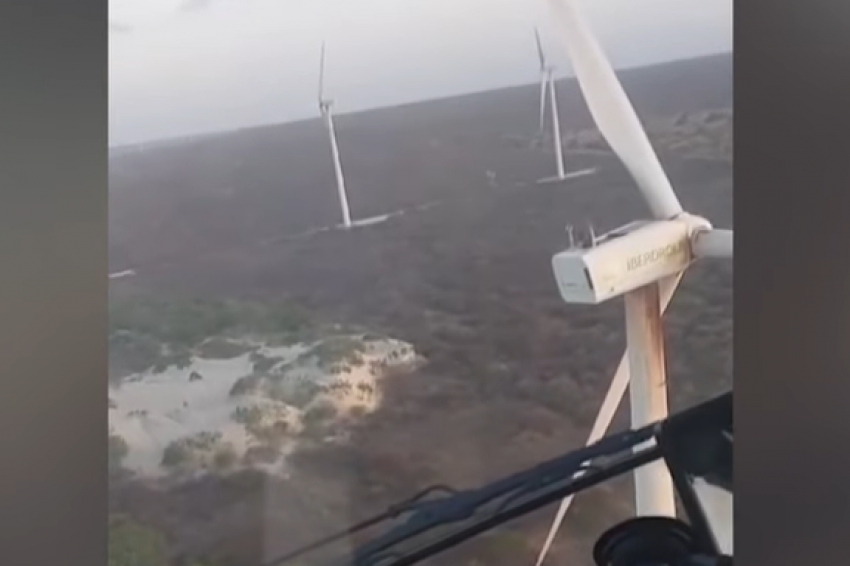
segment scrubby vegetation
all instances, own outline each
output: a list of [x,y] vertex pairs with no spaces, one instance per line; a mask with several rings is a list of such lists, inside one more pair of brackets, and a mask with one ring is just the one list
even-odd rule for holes
[[110,375],[124,375],[142,372],[159,363],[163,356],[163,349],[161,343],[151,336],[140,334],[127,330],[120,330],[110,333],[108,342],[109,354],[109,365]]
[[239,456],[236,450],[231,445],[225,445],[216,450],[213,457],[213,468],[220,472],[226,472],[231,470],[239,463]]
[[171,469],[175,469],[189,465],[193,459],[193,452],[191,448],[186,442],[180,441],[176,441],[169,444],[164,450],[161,465],[166,468]]
[[228,445],[223,443],[221,433],[205,431],[192,436],[177,440],[169,444],[164,450],[161,465],[165,469],[172,471],[189,471],[211,466],[216,456],[220,451],[229,449]]
[[272,337],[279,341],[292,343],[312,334],[311,322],[302,310],[289,303],[281,301],[258,302],[200,299],[160,298],[136,295],[110,301],[109,336],[110,374],[112,379],[121,379],[127,375],[153,369],[161,371],[171,365],[186,367],[189,363],[193,352],[203,357],[230,358],[246,352],[246,346],[227,338],[256,334]]
[[254,374],[246,376],[244,376],[238,379],[232,386],[229,394],[233,397],[249,394],[255,392],[261,381],[261,376]]
[[[167,566],[171,563],[166,539],[162,533],[156,529],[140,524],[122,516],[109,517],[108,538],[107,566]],[[222,566],[216,561],[197,557],[183,563],[179,566]]]
[[289,423],[279,414],[267,414],[262,407],[254,405],[249,407],[242,406],[235,409],[232,415],[233,420],[243,425],[248,433],[257,441],[266,446],[278,449],[287,438],[290,431]]
[[316,403],[306,410],[302,416],[302,419],[305,426],[311,426],[317,424],[322,424],[334,418],[337,414],[337,409],[333,404],[325,402],[320,403]]
[[303,380],[292,380],[294,381],[280,382],[275,384],[270,393],[271,398],[297,408],[302,409],[309,405],[322,391],[322,386],[311,381]]
[[[365,210],[451,199],[451,204],[341,237],[338,231],[273,246],[248,246],[194,262],[177,262],[136,283],[169,293],[174,289],[211,296],[294,297],[316,317],[355,323],[367,331],[412,342],[428,364],[383,380],[381,406],[351,423],[345,442],[299,442],[286,461],[286,479],[251,470],[200,479],[165,490],[141,482],[113,487],[114,506],[167,532],[173,557],[221,557],[221,566],[257,564],[376,513],[435,482],[464,488],[479,485],[584,443],[624,345],[622,304],[616,301],[597,307],[567,306],[560,300],[551,274],[551,256],[568,245],[563,225],[592,223],[601,231],[648,214],[630,178],[603,145],[588,143],[608,155],[596,160],[569,154],[570,167],[599,166],[599,174],[570,182],[575,190],[479,191],[485,169],[496,168],[499,180],[527,182],[546,173],[548,144],[532,151],[508,146],[499,136],[529,122],[520,113],[533,88],[447,101],[440,112],[411,106],[386,118],[374,113],[352,116],[348,127],[364,141],[351,147],[353,161],[376,174],[359,197]],[[163,257],[177,249],[194,259],[197,253],[278,235],[284,222],[295,231],[328,222],[312,164],[300,168],[301,160],[317,153],[305,145],[306,129],[288,126],[219,137],[144,162],[155,172],[122,192],[130,196],[159,191],[137,223],[136,240],[121,242],[133,251],[132,263]],[[665,318],[672,410],[680,409],[732,385],[732,265],[722,262],[706,262],[691,269]],[[636,106],[647,112],[679,113],[720,106],[730,90],[731,60],[705,73],[655,69],[642,79],[632,70]],[[590,565],[590,545],[601,529],[631,513],[630,482],[623,480],[578,496],[550,558],[551,564]],[[532,563],[554,514],[552,508],[520,521],[504,540],[495,533],[468,543],[422,566],[509,566]],[[721,228],[732,225],[732,193],[729,168],[669,158],[664,165],[683,203]],[[564,96],[562,112],[583,129],[591,123],[579,94]],[[211,183],[222,191],[238,176],[243,187],[237,199],[211,199]],[[272,462],[276,451],[258,445],[245,458]],[[248,176],[230,166],[239,154],[252,162]],[[201,203],[175,220],[175,207],[194,200]],[[625,407],[614,420],[615,430],[629,425]],[[308,389],[300,405],[307,409],[317,393]],[[259,151],[273,142],[292,151]],[[177,226],[158,233],[143,226]],[[218,220],[226,216],[234,221],[223,230]],[[299,332],[279,336],[283,345]],[[281,193],[282,175],[291,180]]]
[[108,440],[108,449],[109,471],[114,472],[119,470],[122,468],[124,460],[127,457],[129,450],[127,443],[122,437],[110,432]]
[[360,365],[363,361],[363,354],[367,350],[362,340],[346,336],[335,336],[324,339],[299,357],[300,361],[304,362],[310,359],[315,359],[319,367],[327,369],[349,365]]
[[236,422],[242,424],[248,428],[256,427],[262,422],[263,414],[262,409],[257,406],[246,407],[240,406],[235,409],[232,415],[232,419]]
[[268,371],[277,364],[283,360],[277,357],[269,357],[255,351],[251,352],[250,359],[253,365],[253,371],[256,373],[262,373]]
[[211,336],[238,335],[255,332],[266,334],[283,334],[297,332],[309,326],[309,320],[303,312],[291,304],[278,301],[265,303],[225,300],[197,299],[166,299],[147,296],[119,301],[113,301],[110,306],[109,334],[121,331],[128,331],[153,338],[160,343],[193,348]]
[[164,566],[168,560],[166,542],[162,534],[153,529],[138,524],[123,518],[112,518],[109,523],[108,534],[108,566]]
[[163,348],[159,358],[152,368],[153,371],[159,373],[166,371],[171,366],[181,369],[185,369],[191,365],[192,357],[192,350],[181,346],[167,346],[166,344]]
[[246,465],[271,464],[275,462],[280,456],[278,452],[274,447],[263,445],[257,445],[249,448],[244,454],[243,461]]
[[220,337],[214,337],[201,343],[197,348],[197,353],[199,357],[210,359],[231,359],[243,355],[251,350],[250,346],[236,341]]

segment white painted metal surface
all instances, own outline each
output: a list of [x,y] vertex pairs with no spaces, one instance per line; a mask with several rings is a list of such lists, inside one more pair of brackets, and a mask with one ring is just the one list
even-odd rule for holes
[[561,136],[559,114],[558,110],[554,76],[554,72],[551,68],[548,72],[548,79],[550,100],[550,104],[552,111],[554,152],[555,152],[557,177],[562,180],[565,178],[562,142]]
[[335,174],[337,185],[344,226],[348,229],[352,224],[349,206],[338,146],[333,120],[332,108],[329,106],[326,112],[326,123],[328,128]]
[[615,238],[606,233],[597,240],[601,243],[593,247],[569,249],[555,255],[551,261],[559,291],[563,300],[568,303],[597,304],[678,273],[687,268],[692,260],[690,249],[690,229],[688,223],[680,220],[672,220],[639,224],[624,230]]
[[661,165],[655,154],[639,119],[600,46],[581,17],[571,0],[549,0],[550,10],[560,39],[567,50],[575,73],[589,109],[599,130],[632,175],[656,218],[661,219],[673,218],[683,210]]
[[[609,428],[618,407],[630,382],[630,370],[627,349],[621,358],[605,398],[589,435],[586,445],[593,444],[602,438]],[[535,565],[540,566],[545,558],[571,504],[573,496],[567,496],[561,503]],[[676,276],[664,279],[659,282],[662,314],[668,308],[671,299],[681,280],[681,273]]]
[[[668,414],[664,344],[659,287],[656,282],[626,294],[625,299],[627,347],[631,379],[629,385],[632,428],[639,428],[666,418]],[[655,461],[634,471],[637,514],[641,516],[666,516],[675,517],[675,492],[669,472],[663,461]]]
[[698,231],[693,235],[692,244],[693,254],[698,257],[731,258],[733,254],[734,243],[733,232],[730,230],[712,229],[714,230]]

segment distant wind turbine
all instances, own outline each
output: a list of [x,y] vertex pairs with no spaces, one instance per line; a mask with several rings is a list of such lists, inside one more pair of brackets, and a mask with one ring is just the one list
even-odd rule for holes
[[333,107],[334,101],[324,97],[325,42],[322,42],[319,71],[318,98],[319,110],[328,131],[334,168],[343,220],[341,228],[346,229],[365,227],[381,223],[391,218],[405,214],[406,210],[400,210],[380,215],[352,220],[349,205],[347,192],[333,118]]
[[545,130],[546,96],[548,91],[552,120],[552,135],[556,165],[556,176],[542,179],[537,183],[556,182],[586,175],[595,172],[594,168],[577,171],[565,174],[563,150],[560,127],[560,119],[558,109],[554,75],[555,67],[548,63],[541,41],[538,29],[535,26],[534,31],[540,69],[540,101],[539,124],[539,135],[543,135]]
[[534,31],[539,61],[541,77],[540,102],[540,114],[539,131],[543,135],[546,106],[547,86],[549,96],[552,118],[552,133],[555,151],[557,172],[557,180],[563,180],[565,175],[560,132],[560,124],[554,80],[555,67],[549,64],[545,55],[540,38],[538,29],[535,27]]
[[318,104],[320,113],[325,122],[329,134],[332,156],[344,226],[349,229],[352,225],[350,211],[338,146],[333,120],[333,100],[324,97],[324,74],[325,52],[325,44],[323,41],[321,51],[319,73]]

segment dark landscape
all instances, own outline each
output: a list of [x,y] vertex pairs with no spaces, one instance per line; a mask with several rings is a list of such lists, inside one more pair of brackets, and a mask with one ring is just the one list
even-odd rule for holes
[[[625,344],[621,301],[597,307],[568,306],[559,299],[550,265],[551,256],[568,246],[565,226],[592,223],[598,233],[649,214],[625,168],[594,137],[590,118],[574,80],[558,84],[568,170],[597,167],[598,173],[557,184],[534,186],[533,181],[554,174],[551,143],[535,141],[538,87],[534,85],[338,117],[337,125],[353,217],[358,218],[435,203],[368,228],[299,235],[340,221],[326,135],[318,119],[210,136],[200,140],[119,151],[110,161],[110,272],[134,268],[138,275],[110,283],[113,307],[153,295],[178,301],[235,299],[292,303],[316,321],[354,325],[410,343],[427,362],[414,371],[388,380],[381,409],[351,423],[346,441],[304,444],[290,456],[290,474],[286,479],[255,471],[206,476],[189,482],[154,482],[112,473],[110,503],[118,555],[164,556],[120,565],[153,566],[157,563],[231,566],[256,564],[381,510],[435,482],[469,488],[583,445]],[[733,203],[731,144],[695,155],[690,141],[706,134],[705,112],[725,112],[723,145],[731,143],[732,57],[726,54],[623,72],[622,82],[648,129],[684,208],[725,228],[732,227]],[[728,389],[732,383],[732,264],[706,261],[690,270],[665,319],[672,409],[679,410]],[[632,511],[631,483],[627,479],[579,496],[571,509],[549,563],[590,564],[590,546],[603,528]],[[551,507],[429,561],[437,565],[532,565],[556,509]],[[627,426],[627,402],[616,420],[617,429]],[[495,172],[496,187],[489,185],[487,170]]]

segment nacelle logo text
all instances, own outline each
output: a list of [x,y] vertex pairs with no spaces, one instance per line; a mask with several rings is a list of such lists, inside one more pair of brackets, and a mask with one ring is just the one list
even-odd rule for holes
[[684,240],[679,242],[654,249],[629,258],[626,263],[627,270],[630,271],[649,265],[653,264],[661,260],[680,254],[687,252],[687,242]]

